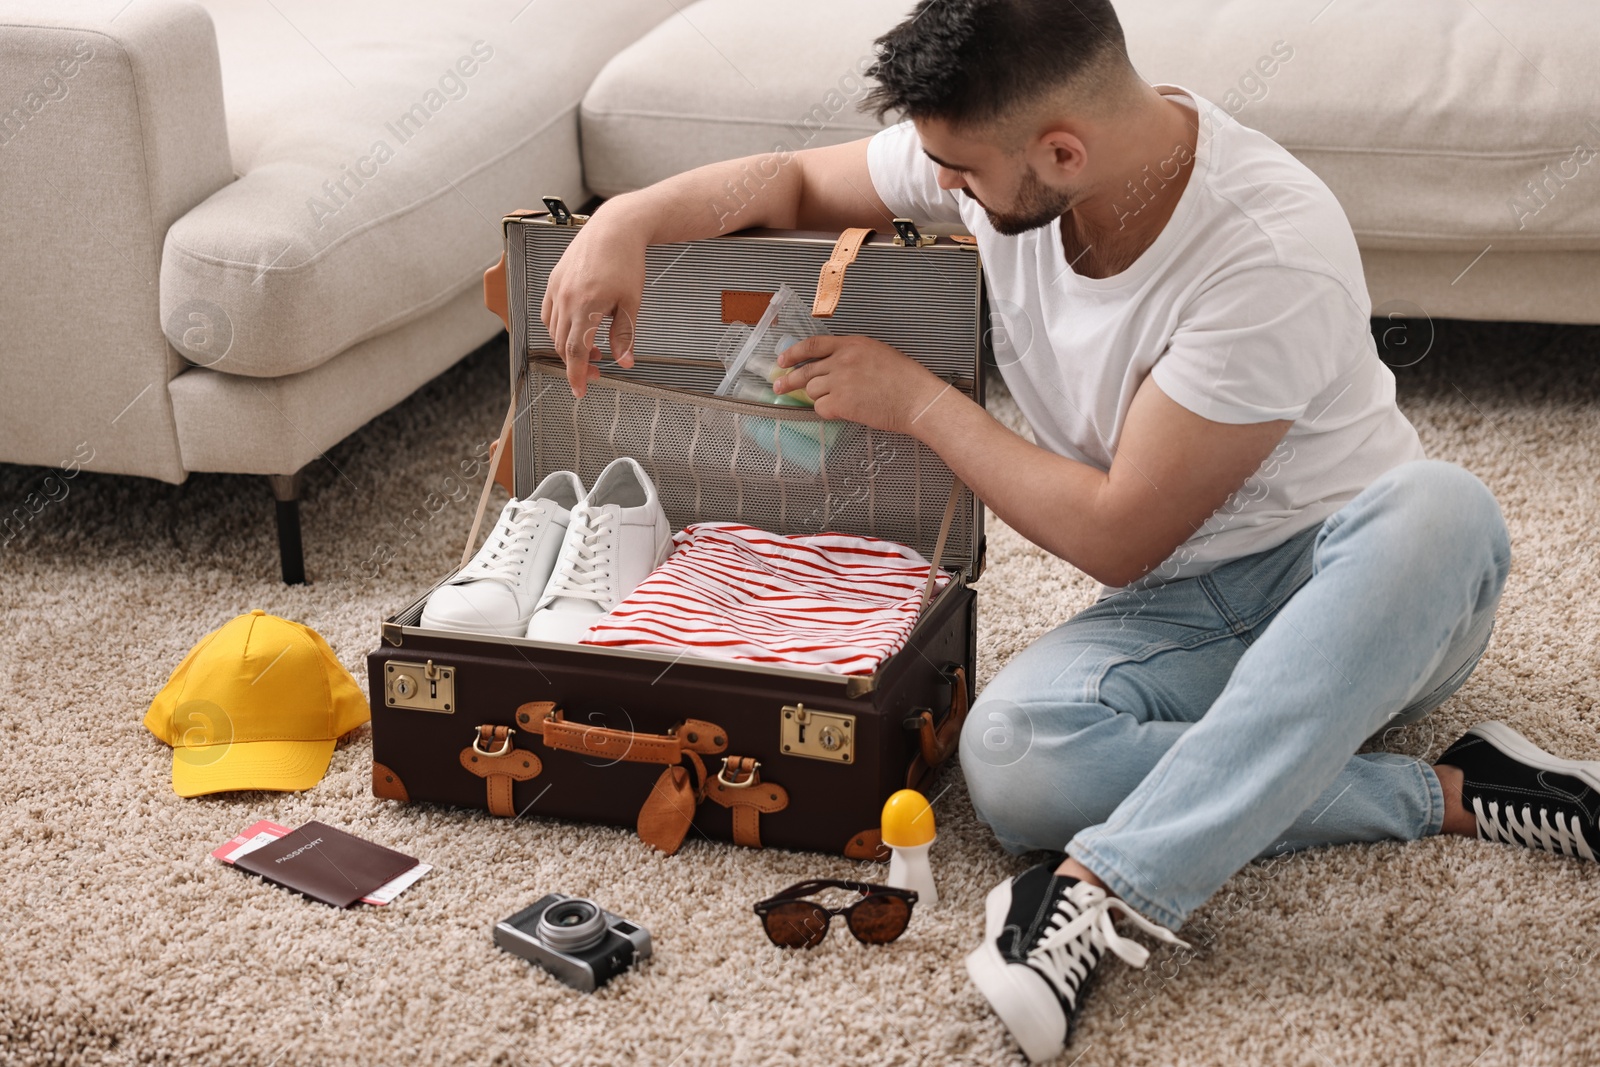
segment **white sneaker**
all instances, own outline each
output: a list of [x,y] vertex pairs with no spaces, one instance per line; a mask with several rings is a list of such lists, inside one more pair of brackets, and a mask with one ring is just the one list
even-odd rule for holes
[[671,526],[660,504],[657,490],[641,466],[633,458],[622,457],[609,464],[598,477],[585,500],[572,509],[570,523],[553,572],[525,633],[532,640],[578,643],[599,616],[611,610],[667,558],[672,546]]
[[489,537],[470,562],[431,594],[422,612],[421,625],[429,628],[521,638],[547,584],[568,526],[570,513],[584,496],[582,484],[572,472],[550,473],[526,499],[508,501]]

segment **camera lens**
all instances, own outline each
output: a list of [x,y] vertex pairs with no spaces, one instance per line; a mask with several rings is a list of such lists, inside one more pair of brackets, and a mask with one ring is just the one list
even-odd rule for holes
[[580,952],[593,946],[602,940],[607,930],[603,912],[593,901],[575,898],[559,902],[547,908],[539,920],[536,935],[553,949],[566,953]]

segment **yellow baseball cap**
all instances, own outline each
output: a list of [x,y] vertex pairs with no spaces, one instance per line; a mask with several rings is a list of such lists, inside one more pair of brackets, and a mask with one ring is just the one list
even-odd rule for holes
[[322,637],[311,628],[254,609],[205,636],[184,658],[154,700],[143,722],[153,735],[174,749],[172,784],[177,795],[189,797],[234,790],[302,791],[316,784],[327,771],[337,739],[369,720],[365,697]]

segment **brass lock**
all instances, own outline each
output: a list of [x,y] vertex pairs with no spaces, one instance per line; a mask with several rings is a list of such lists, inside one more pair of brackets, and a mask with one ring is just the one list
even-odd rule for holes
[[452,715],[456,709],[454,686],[455,668],[436,665],[431,659],[421,663],[392,660],[385,665],[385,698],[387,706]]
[[934,244],[938,240],[936,235],[922,235],[914,221],[908,218],[893,218],[892,223],[897,235],[892,239],[895,246],[919,248]]
[[589,220],[589,215],[573,213],[559,196],[545,196],[541,198],[546,207],[549,220],[556,225],[567,227],[574,227],[581,226]]
[[780,724],[780,748],[784,754],[844,763],[853,763],[855,749],[854,716],[840,713],[809,710],[802,704],[783,706]]

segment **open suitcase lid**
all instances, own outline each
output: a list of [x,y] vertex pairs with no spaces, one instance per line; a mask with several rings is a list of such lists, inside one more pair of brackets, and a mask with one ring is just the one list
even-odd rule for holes
[[[634,455],[651,475],[675,532],[696,521],[740,521],[777,533],[842,532],[900,542],[957,575],[957,585],[975,580],[983,567],[983,506],[933,451],[913,438],[817,418],[812,410],[712,397],[725,371],[714,350],[730,324],[759,315],[781,283],[809,295],[826,265],[833,264],[836,309],[827,326],[832,334],[865,334],[903,350],[968,396],[982,402],[981,341],[982,273],[975,247],[952,239],[920,235],[910,220],[895,220],[896,235],[852,240],[848,261],[835,252],[847,242],[834,234],[787,231],[746,231],[709,240],[650,247],[631,370],[609,362],[582,402],[574,400],[539,315],[548,276],[586,216],[574,215],[556,198],[546,198],[547,212],[516,212],[505,218],[506,256],[485,274],[485,304],[505,320],[510,334],[511,456],[515,493],[525,496],[551,471],[572,470],[588,485],[615,456]],[[874,690],[880,675],[834,675],[794,666],[716,661],[719,668],[839,685],[853,698]],[[531,640],[420,630],[420,616],[431,589],[383,624],[384,642],[399,646],[412,630],[484,643],[547,648]],[[593,654],[674,664],[681,654],[597,646]],[[608,349],[608,327],[601,327],[596,344]]]
[[[558,198],[546,198],[547,212],[517,212],[505,217],[504,312],[510,335],[510,379],[518,397],[511,450],[516,492],[527,493],[553,470],[572,469],[588,484],[615,455],[634,455],[652,473],[674,531],[696,521],[729,520],[785,534],[835,531],[899,541],[933,560],[955,477],[935,452],[913,438],[819,419],[809,410],[711,397],[725,370],[714,351],[732,322],[753,322],[782,283],[809,297],[826,269],[833,275],[837,306],[827,323],[829,333],[867,335],[903,351],[981,404],[982,271],[972,244],[920,234],[911,220],[895,220],[896,233],[841,240],[839,234],[760,230],[647,249],[646,280],[634,344],[635,366],[626,370],[608,361],[582,403],[573,400],[540,317],[546,280],[586,217],[572,214]],[[960,486],[939,564],[970,580],[982,569],[983,508],[972,492]],[[486,303],[496,309],[496,271],[486,275]],[[595,344],[609,348],[609,323],[601,327]],[[672,424],[663,429],[662,411],[673,410]]]

